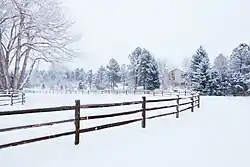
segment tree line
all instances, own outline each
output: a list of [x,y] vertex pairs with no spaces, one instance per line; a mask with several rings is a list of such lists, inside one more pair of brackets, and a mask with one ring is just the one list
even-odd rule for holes
[[102,66],[95,72],[91,69],[85,71],[84,68],[77,68],[71,71],[69,70],[60,70],[56,67],[52,67],[47,71],[35,71],[32,76],[30,81],[27,85],[27,87],[55,88],[56,87],[60,89],[70,89],[74,88],[83,89],[96,89],[100,90],[109,89],[116,89],[119,85],[123,89],[132,89],[136,90],[139,86],[140,87],[145,90],[152,90],[160,88],[161,71],[165,70],[163,62],[157,62],[156,60],[148,50],[144,48],[137,47],[135,50],[130,53],[128,57],[129,61],[129,64],[119,64],[116,59],[112,58],[106,66]]
[[245,43],[240,43],[237,47],[233,49],[232,53],[228,57],[220,53],[215,59],[213,64],[210,63],[209,57],[204,47],[200,46],[192,57],[189,63],[188,69],[185,75],[186,75],[187,84],[190,89],[198,92],[204,95],[229,96],[227,95],[239,96],[250,94],[249,87],[250,89],[250,46]]

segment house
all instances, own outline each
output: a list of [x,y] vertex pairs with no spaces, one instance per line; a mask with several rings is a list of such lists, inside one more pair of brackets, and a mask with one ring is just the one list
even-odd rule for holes
[[169,88],[176,87],[185,88],[185,82],[184,71],[183,71],[179,69],[175,69],[170,71],[166,73],[165,74],[165,88]]

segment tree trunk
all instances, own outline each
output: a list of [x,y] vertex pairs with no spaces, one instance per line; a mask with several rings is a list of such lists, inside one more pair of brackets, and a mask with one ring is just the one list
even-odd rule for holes
[[25,78],[20,84],[19,89],[23,89],[25,85],[28,81],[30,77],[33,70],[34,66],[36,62],[37,61],[34,61],[31,66],[28,74]]
[[17,89],[19,89],[21,85],[25,78],[25,74],[28,62],[28,57],[30,56],[28,56],[30,52],[30,47],[28,51],[26,51],[24,60],[22,68],[18,82]]
[[24,22],[24,18],[25,18],[23,14],[21,14],[20,25],[19,30],[19,34],[17,43],[16,58],[15,64],[14,75],[13,88],[15,91],[18,87],[18,82],[19,74],[20,66],[21,54],[21,50],[22,46],[21,48],[22,36],[22,30]]

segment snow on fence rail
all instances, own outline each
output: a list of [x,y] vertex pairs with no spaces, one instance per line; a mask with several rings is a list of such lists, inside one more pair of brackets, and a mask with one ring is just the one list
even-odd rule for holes
[[[11,127],[0,129],[0,133],[2,132],[6,132],[23,129],[38,128],[38,127],[51,126],[57,124],[61,124],[65,123],[74,122],[75,126],[75,130],[67,132],[61,133],[40,137],[14,142],[9,143],[0,145],[0,149],[31,143],[70,135],[75,135],[75,145],[78,145],[80,141],[80,133],[83,133],[100,130],[108,128],[120,126],[136,122],[141,121],[141,127],[146,129],[146,120],[175,114],[178,119],[181,112],[182,112],[190,109],[193,113],[195,107],[200,107],[200,96],[198,95],[189,96],[185,97],[180,97],[178,94],[176,98],[172,98],[152,100],[146,100],[145,96],[142,97],[142,101],[136,101],[116,103],[94,104],[89,104],[81,105],[80,100],[76,100],[74,106],[66,106],[47,108],[20,110],[8,111],[0,112],[0,116],[9,116],[14,115],[33,114],[40,113],[57,112],[69,110],[75,110],[75,119],[70,119],[59,121],[49,122],[37,124],[33,124],[21,126]],[[130,111],[107,114],[87,116],[81,116],[80,111],[81,109],[100,108],[115,107],[129,105],[134,105],[136,104],[140,104],[142,105],[141,109]],[[80,129],[80,121],[88,120],[101,119],[121,116],[135,114],[137,113],[142,113],[141,118],[130,119],[125,121],[121,121],[107,124],[100,125],[83,129]],[[168,108],[176,108],[176,111],[169,113],[160,114],[152,116],[147,116],[147,111],[157,110],[161,109],[165,109]],[[172,105],[168,105],[157,107],[153,107],[147,108],[145,104],[152,103],[166,102],[169,101],[176,101],[176,104]],[[190,104],[191,106],[181,109],[180,110],[180,106],[184,106]],[[185,99],[192,101],[186,102],[180,102]]]
[[4,106],[11,105],[11,106],[15,104],[21,103],[23,105],[25,102],[25,94],[22,92],[16,92],[12,91],[14,92],[4,91],[0,91],[0,106]]

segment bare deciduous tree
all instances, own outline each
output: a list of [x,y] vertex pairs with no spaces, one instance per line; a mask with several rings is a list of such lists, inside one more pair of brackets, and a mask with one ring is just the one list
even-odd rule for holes
[[[71,36],[69,31],[73,24],[63,14],[60,4],[57,0],[2,0],[0,4],[0,72],[1,76],[0,85],[2,89],[22,89],[28,81],[34,67],[36,63],[40,60],[48,62],[55,62],[60,63],[66,60],[70,59],[76,55],[73,49],[69,48],[71,44],[78,39],[77,36]],[[10,81],[10,74],[12,70],[14,80],[12,84]]]

